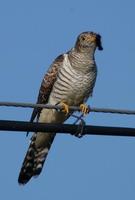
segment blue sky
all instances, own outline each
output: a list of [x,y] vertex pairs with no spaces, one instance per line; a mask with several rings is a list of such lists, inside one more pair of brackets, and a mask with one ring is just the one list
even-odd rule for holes
[[[60,0],[55,1],[31,0],[26,1],[8,0],[1,0],[0,5],[0,101],[36,102],[38,92],[42,78],[48,67],[56,56],[70,49],[74,44],[77,36],[80,32],[87,31],[94,31],[100,33],[102,36],[104,51],[96,51],[96,59],[98,67],[98,77],[95,88],[93,98],[87,102],[92,106],[97,107],[135,109],[135,96],[134,92],[135,78],[135,61],[134,57],[135,47],[135,28],[134,24],[135,14],[134,10],[135,4],[133,0],[94,1],[88,0],[79,1],[75,0],[64,1]],[[0,175],[0,184],[1,186],[0,199],[18,199],[22,200],[30,198],[36,200],[41,198],[50,200],[55,199],[63,199],[67,200],[71,199],[90,199],[95,200],[102,199],[106,200],[135,199],[135,138],[92,136],[85,136],[81,140],[69,135],[58,135],[52,147],[42,174],[37,179],[33,179],[25,186],[19,186],[17,182],[18,174],[29,142],[24,133],[1,132],[0,137],[0,150],[1,154]],[[86,119],[87,124],[114,126],[135,127],[135,116],[104,114],[97,114],[91,113]],[[0,108],[0,119],[21,120],[29,120],[32,109]]]

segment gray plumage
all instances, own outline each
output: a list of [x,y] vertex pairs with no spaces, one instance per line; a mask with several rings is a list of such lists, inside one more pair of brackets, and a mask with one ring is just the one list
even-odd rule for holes
[[[57,57],[50,67],[42,82],[39,94],[37,103],[51,104],[53,105],[65,103],[69,106],[78,106],[86,102],[89,96],[93,95],[92,94],[96,79],[97,73],[97,68],[94,56],[95,51],[98,46],[98,50],[102,50],[101,39],[101,35],[91,32],[84,32],[79,35],[75,44],[75,47],[70,50],[69,52]],[[21,184],[26,184],[32,176],[36,176],[40,174],[49,150],[56,134],[57,133],[43,133],[39,132],[33,134],[29,148],[26,155],[19,175],[18,182]],[[31,119],[32,122],[37,116],[37,122],[48,123],[63,123],[69,116],[63,112],[59,112],[53,109],[34,109]]]

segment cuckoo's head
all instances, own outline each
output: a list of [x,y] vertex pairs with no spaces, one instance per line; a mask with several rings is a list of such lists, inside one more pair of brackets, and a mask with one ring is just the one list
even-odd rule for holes
[[76,40],[75,49],[76,47],[77,51],[84,52],[90,52],[91,50],[95,50],[97,47],[99,50],[103,50],[102,44],[101,41],[101,36],[99,34],[92,32],[85,32],[81,33],[77,38],[77,42]]

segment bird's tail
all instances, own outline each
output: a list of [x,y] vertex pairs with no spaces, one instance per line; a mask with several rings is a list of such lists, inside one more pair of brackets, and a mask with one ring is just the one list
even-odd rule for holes
[[26,184],[34,175],[34,177],[38,176],[41,172],[45,161],[48,154],[48,152],[54,139],[55,135],[56,134],[45,133],[47,134],[42,133],[45,135],[48,134],[48,139],[45,145],[37,146],[36,143],[37,134],[35,133],[32,137],[31,142],[25,157],[20,172],[18,179],[18,183],[21,184]]

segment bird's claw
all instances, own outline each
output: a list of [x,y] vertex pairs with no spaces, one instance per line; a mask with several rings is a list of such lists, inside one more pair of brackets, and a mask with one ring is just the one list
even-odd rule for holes
[[88,114],[90,111],[90,107],[84,104],[80,104],[80,109],[83,114],[84,115]]
[[65,113],[67,116],[69,113],[69,108],[68,104],[67,104],[63,102],[60,103],[62,107],[61,111]]

